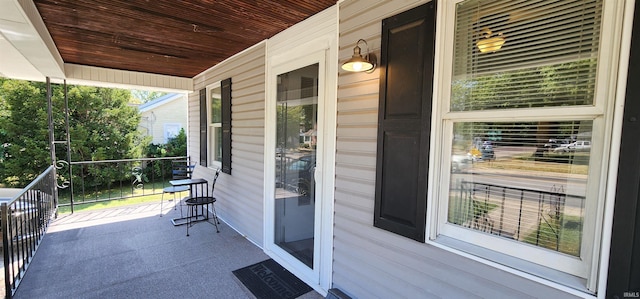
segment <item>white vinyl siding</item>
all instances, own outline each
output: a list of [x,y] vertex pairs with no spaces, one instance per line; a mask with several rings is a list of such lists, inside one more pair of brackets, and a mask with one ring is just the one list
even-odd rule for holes
[[[221,174],[216,185],[215,195],[218,199],[216,209],[220,218],[257,245],[262,246],[263,240],[263,185],[264,111],[264,85],[265,43],[260,43],[204,72],[193,79],[195,83],[194,90],[198,90],[227,78],[232,78],[232,151],[233,175]],[[197,92],[189,94],[189,156],[194,157],[199,157],[199,97]],[[212,169],[209,174],[211,179],[214,173]]]
[[[361,73],[350,73],[340,70],[338,78],[335,203],[333,285],[355,298],[466,298],[473,297],[496,298],[573,298],[570,294],[440,248],[429,243],[420,243],[374,227],[373,223],[375,188],[379,77],[378,69],[371,74]],[[343,62],[352,56],[355,42],[361,38],[366,40],[371,51],[379,57],[381,38],[381,20],[427,2],[394,0],[386,1],[348,0],[340,2],[339,47],[339,61]]]
[[185,128],[185,134],[187,130],[186,127],[188,118],[186,105],[187,103],[186,94],[179,99],[174,100],[149,110],[141,113],[141,120],[139,126],[141,130],[152,137],[152,143],[157,144],[161,144],[166,143],[165,132],[165,126],[168,124],[179,124],[181,128]]

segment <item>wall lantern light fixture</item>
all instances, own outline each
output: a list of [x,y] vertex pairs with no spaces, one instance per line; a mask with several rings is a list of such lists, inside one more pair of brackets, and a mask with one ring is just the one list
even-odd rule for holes
[[[356,44],[354,48],[354,52],[352,57],[344,63],[342,65],[342,69],[353,72],[365,72],[369,73],[373,72],[376,66],[376,63],[374,55],[370,54],[367,42],[363,39],[359,39]],[[361,54],[361,48],[357,45],[362,41],[366,46],[367,49],[364,58]]]
[[489,28],[483,29],[483,37],[478,40],[476,44],[481,53],[494,52],[499,51],[505,42],[505,39],[500,32],[497,36],[491,37],[492,32]]

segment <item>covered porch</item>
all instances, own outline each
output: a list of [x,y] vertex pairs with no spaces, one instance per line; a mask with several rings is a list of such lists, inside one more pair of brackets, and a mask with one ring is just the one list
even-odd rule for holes
[[[112,87],[131,87],[188,93],[188,155],[208,170],[223,169],[216,208],[226,223],[219,234],[206,222],[195,225],[191,237],[153,209],[145,216],[105,222],[55,220],[16,295],[20,298],[45,297],[207,297],[221,298],[250,297],[230,272],[271,256],[317,290],[302,296],[320,297],[336,288],[355,298],[481,297],[488,298],[585,298],[640,297],[640,254],[640,156],[639,100],[640,90],[630,79],[640,76],[638,43],[640,11],[634,1],[616,0],[562,1],[427,0],[225,1],[194,1],[177,5],[171,1],[114,1],[114,6],[95,1],[0,0],[8,9],[0,13],[0,52],[32,65],[14,74],[0,68],[0,76]],[[378,66],[362,74],[340,70],[341,62],[364,55]],[[287,153],[300,161],[313,149],[315,158],[296,171],[303,180],[286,181]],[[311,260],[280,245],[312,239]],[[539,245],[544,222],[557,240],[550,249]],[[552,141],[589,142],[589,149],[555,148]],[[559,250],[561,237],[572,245],[573,250]],[[315,132],[316,141],[307,143],[304,132]],[[567,194],[576,200],[569,204],[563,199]],[[475,166],[485,164],[494,174]],[[283,26],[266,30],[274,22]],[[211,181],[212,170],[202,177]]]
[[[26,274],[15,293],[14,298],[247,298],[253,298],[252,294],[236,279],[232,271],[268,259],[262,250],[223,222],[220,226],[220,233],[216,233],[215,228],[211,223],[197,223],[190,228],[190,236],[186,237],[185,226],[173,226],[170,219],[180,215],[180,211],[166,205],[161,218],[159,202],[95,211],[64,214],[53,220]],[[317,293],[312,291],[298,298],[323,298]]]

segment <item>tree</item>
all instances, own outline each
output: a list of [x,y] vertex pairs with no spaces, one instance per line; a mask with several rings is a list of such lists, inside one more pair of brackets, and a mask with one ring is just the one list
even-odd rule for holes
[[183,127],[176,136],[172,138],[170,138],[166,145],[166,152],[164,156],[170,157],[187,156],[187,139],[185,131]]
[[[187,155],[187,139],[185,130],[181,129],[175,137],[169,139],[166,144],[148,144],[146,156],[149,157],[183,157]],[[167,163],[154,163],[153,167],[149,167],[145,169],[147,177],[162,177],[162,174],[171,173],[172,165]]]
[[[127,105],[130,95],[128,91],[119,89],[112,89],[82,86],[73,86],[68,90],[70,128],[72,155],[72,161],[92,161],[141,157],[141,146],[135,143],[138,139],[137,129],[140,119],[138,112],[135,108]],[[58,89],[55,94],[55,102],[60,102],[63,98],[62,90]],[[62,111],[58,111],[60,117],[56,117],[57,120],[63,121]],[[62,103],[57,103],[56,107],[62,107]]]
[[304,125],[304,112],[302,108],[304,106],[288,106],[285,104],[281,104],[277,106],[277,127],[278,127],[276,135],[277,145],[281,150],[290,149],[297,149],[300,145],[300,137],[301,129]]
[[3,141],[5,156],[0,167],[0,175],[5,183],[11,186],[23,186],[37,177],[47,166],[51,164],[48,139],[46,92],[44,84],[13,80],[3,80],[0,90],[0,96],[3,102],[4,110],[0,119],[0,125],[3,129]]
[[131,90],[132,100],[132,102],[140,104],[141,103],[146,103],[167,94],[166,92],[151,91],[139,90]]
[[[80,86],[68,86],[69,119],[72,161],[92,161],[141,157],[146,147],[137,131],[140,117],[136,108],[129,106],[130,92],[126,90]],[[51,163],[48,130],[48,119],[45,84],[41,83],[13,80],[2,80],[0,87],[0,97],[5,110],[0,116],[0,124],[4,132],[2,144],[6,144],[5,158],[0,165],[0,175],[5,183],[11,186],[24,186],[42,172]],[[53,116],[56,140],[64,140],[64,86],[52,85]],[[84,174],[84,179],[98,181],[119,179],[110,171],[95,170]],[[67,160],[66,152],[62,151],[56,153],[58,160]]]

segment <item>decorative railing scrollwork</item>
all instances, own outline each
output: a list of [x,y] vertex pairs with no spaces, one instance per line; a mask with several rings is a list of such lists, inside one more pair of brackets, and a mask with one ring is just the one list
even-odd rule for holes
[[142,167],[139,167],[137,166],[132,168],[132,172],[131,172],[134,178],[133,182],[132,183],[133,188],[137,189],[141,189],[144,187],[144,183],[142,178],[143,172],[143,171]]
[[[65,170],[69,171],[69,162],[65,160],[56,160],[54,164],[55,169],[57,174],[56,179],[56,184],[57,188],[61,189],[65,189],[69,187],[70,186],[70,182],[68,178],[69,177],[68,175],[66,180],[63,176],[61,176],[59,171],[64,169]],[[62,180],[59,184],[58,181],[59,179],[63,179]]]

